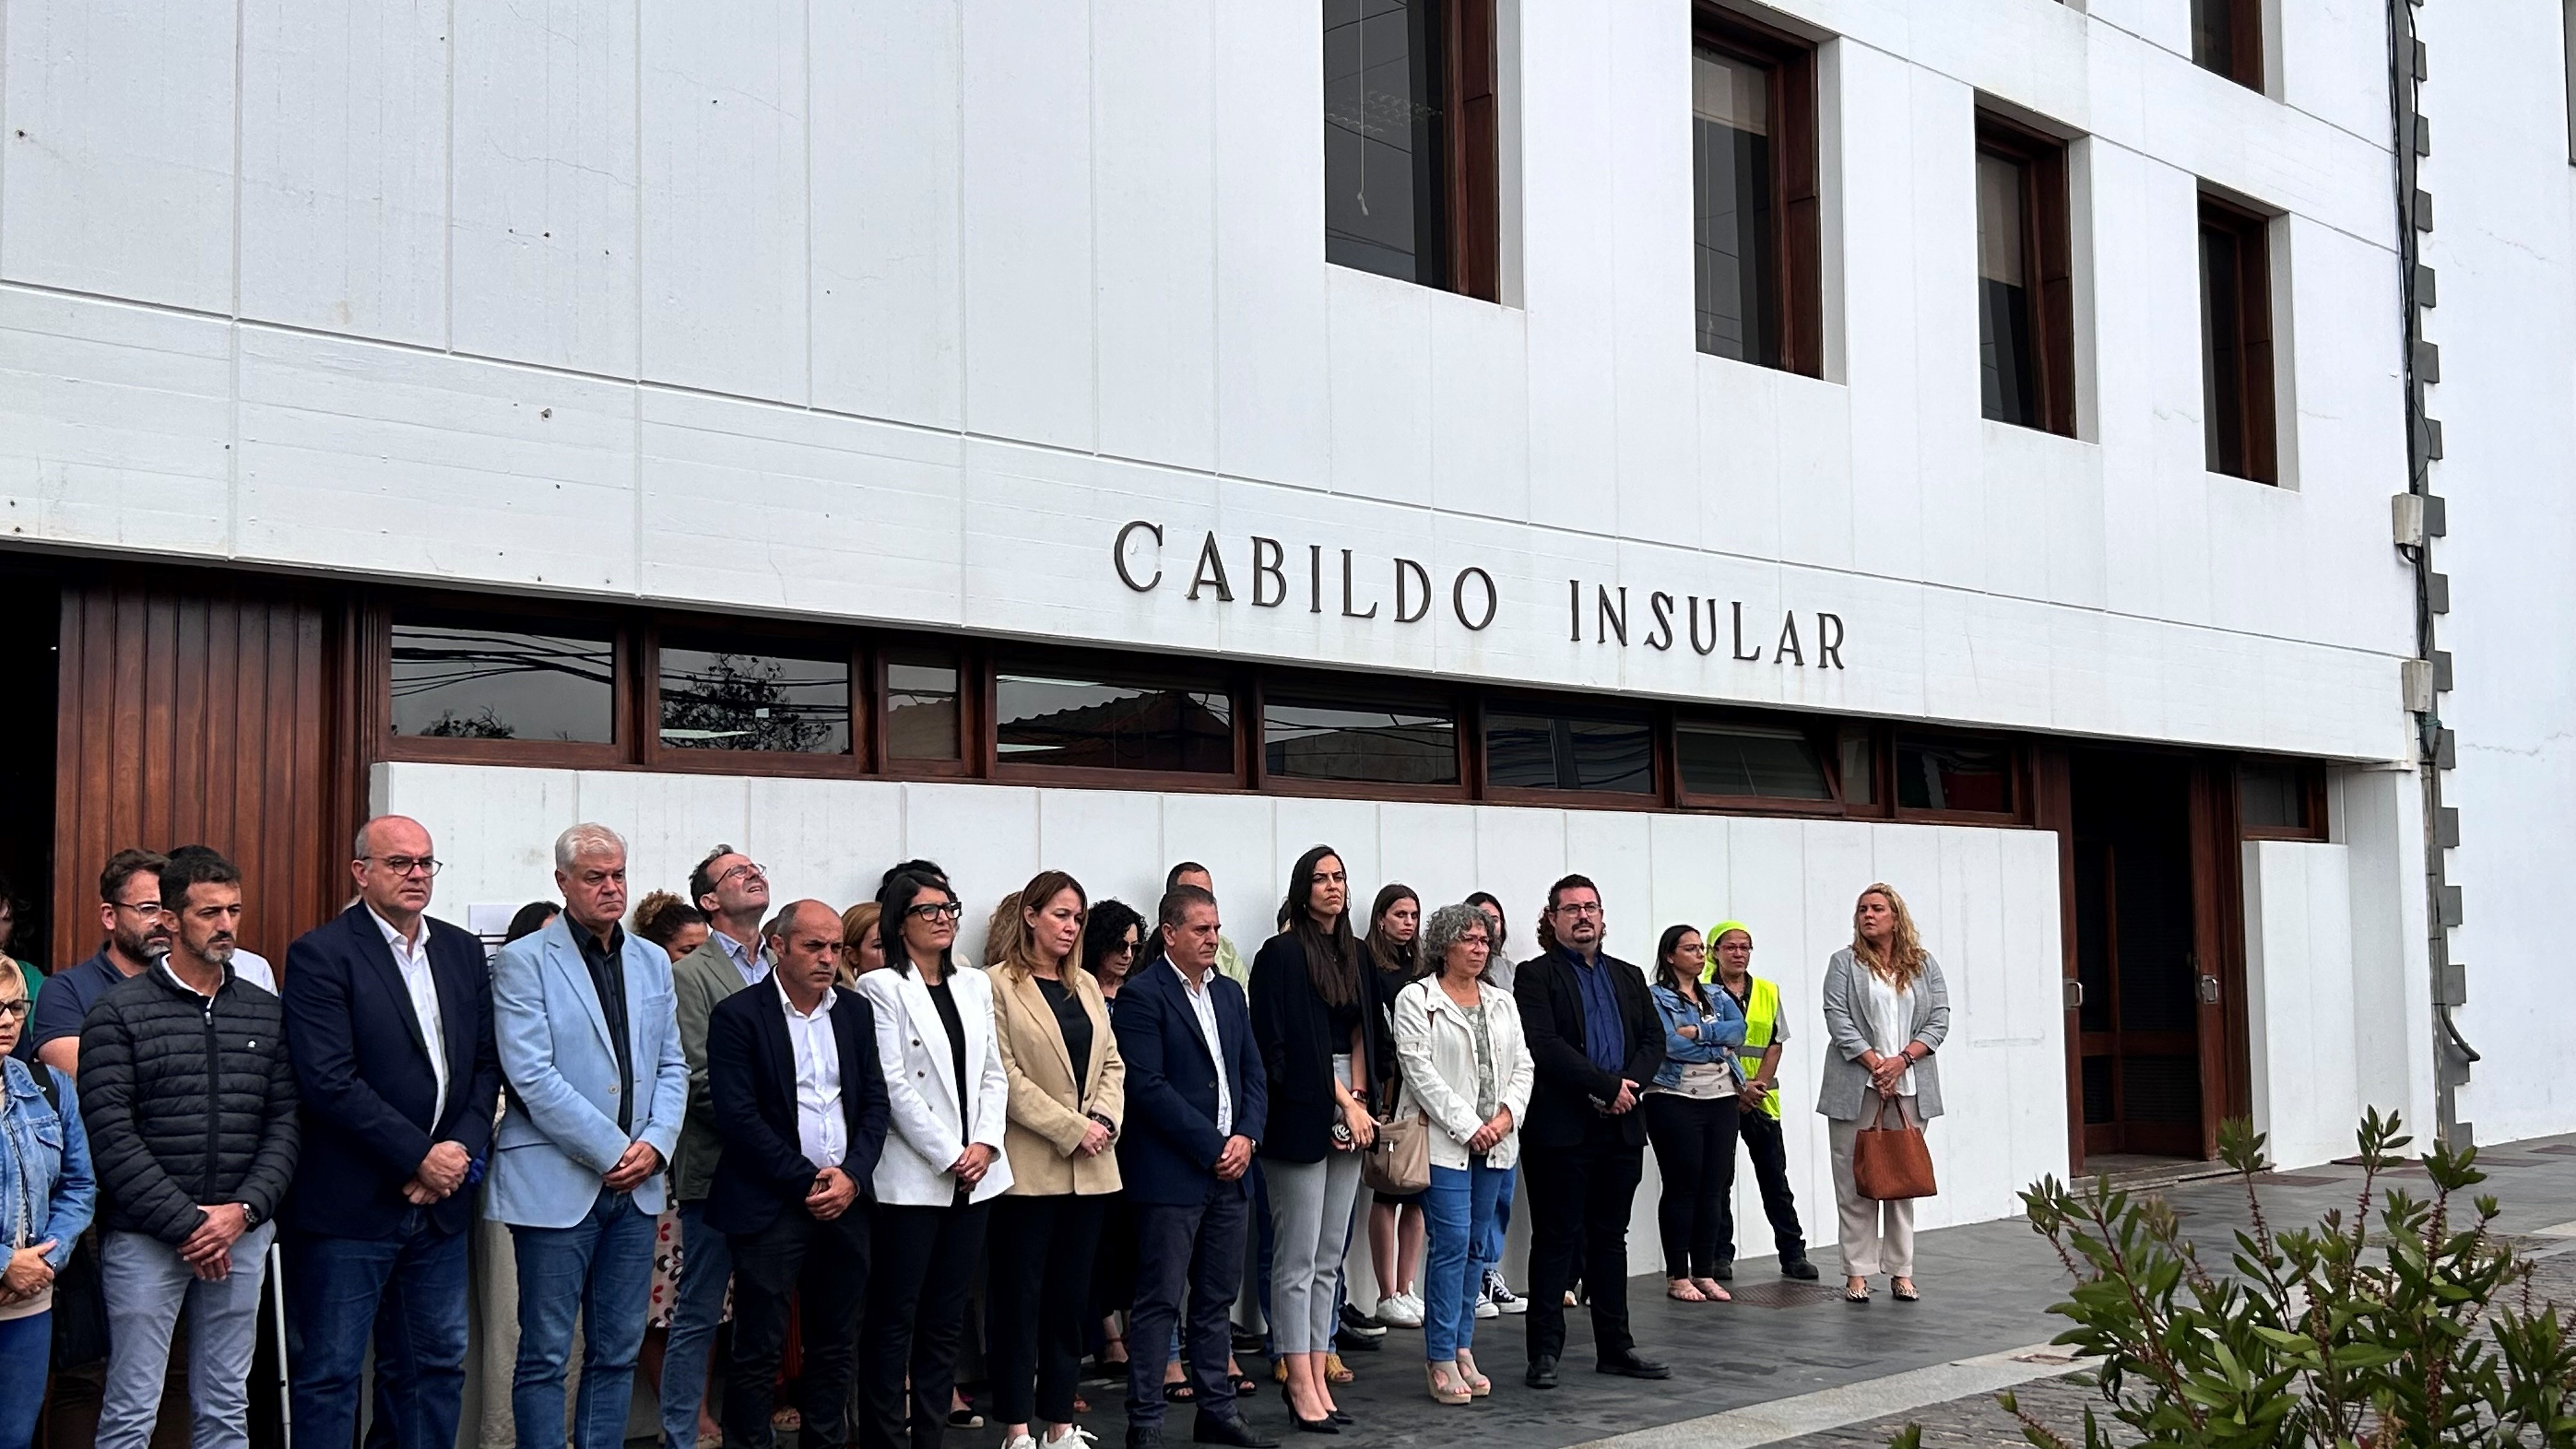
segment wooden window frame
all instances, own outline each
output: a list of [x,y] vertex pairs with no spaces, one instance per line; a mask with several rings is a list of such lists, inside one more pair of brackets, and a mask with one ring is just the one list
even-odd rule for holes
[[1779,309],[1780,356],[1776,369],[1821,379],[1824,361],[1817,63],[1814,44],[1804,38],[1704,0],[1693,8],[1693,44],[1765,69],[1769,79],[1767,121],[1773,141],[1772,191],[1774,286]]
[[1499,96],[1495,0],[1423,0],[1442,6],[1440,37],[1446,122],[1443,188],[1447,197],[1447,279],[1449,291],[1488,302],[1500,300],[1500,178],[1498,152]]
[[1227,771],[1181,771],[1014,763],[1001,757],[998,748],[998,677],[1031,657],[1030,652],[988,651],[980,671],[983,779],[1020,784],[1195,792],[1248,791],[1251,771],[1247,758],[1253,733],[1245,728],[1246,710],[1255,698],[1250,671],[1239,666],[1206,671],[1203,681],[1193,682],[1190,662],[1160,656],[1082,648],[1044,650],[1048,669],[1070,677],[1103,676],[1104,684],[1123,676],[1205,692],[1221,688],[1228,698],[1231,715],[1231,768]]
[[[985,707],[991,696],[990,682],[981,667],[982,651],[959,639],[898,635],[872,635],[865,648],[870,749],[867,758],[867,773],[890,779],[952,780],[973,778],[982,773],[981,758],[988,753],[993,730]],[[895,655],[944,652],[953,658],[957,672],[959,723],[958,757],[952,760],[894,758],[889,752],[891,690],[886,672]]]
[[[2237,322],[2237,402],[2242,424],[2243,472],[2222,470],[2215,458],[2204,457],[2206,471],[2269,485],[2279,485],[2276,357],[2270,260],[2270,216],[2204,191],[2200,192],[2195,251],[2199,253],[2196,276],[2207,267],[2206,249],[2198,243],[2203,232],[2224,231],[2236,240],[2236,287],[2240,304]],[[2217,362],[2216,344],[2204,323],[2202,361],[2205,372]]]
[[2074,291],[2069,142],[1983,109],[1976,115],[1976,149],[2011,161],[2022,169],[2022,246],[2029,273],[2035,397],[2038,430],[2068,437],[2077,436],[2073,308]]
[[[655,616],[644,631],[638,655],[637,686],[644,697],[639,701],[646,727],[639,738],[638,763],[645,769],[665,772],[848,779],[867,774],[874,733],[866,705],[866,660],[864,646],[847,631],[762,620],[754,632],[725,620],[674,616]],[[719,636],[743,646],[735,652],[826,660],[839,657],[847,670],[850,749],[842,754],[749,750],[700,750],[666,746],[660,741],[660,656],[666,634]]]
[[[1839,731],[1835,723],[1731,713],[1693,711],[1675,711],[1671,720],[1673,793],[1679,807],[1733,814],[1755,811],[1766,814],[1829,818],[1847,814],[1838,764]],[[1771,730],[1792,730],[1804,736],[1816,754],[1828,795],[1817,800],[1757,795],[1741,796],[1692,791],[1679,762],[1679,737],[1683,729],[1695,726],[1716,728],[1747,727]]]
[[2330,842],[2329,797],[2326,769],[2323,762],[2295,757],[2263,757],[2295,770],[2305,823],[2297,826],[2254,826],[2243,820],[2243,758],[2239,757],[2232,772],[2234,787],[2229,793],[2234,797],[2238,838],[2244,841],[2270,840],[2321,843]]
[[[359,722],[370,744],[362,753],[370,760],[527,766],[582,769],[614,768],[633,763],[643,722],[636,698],[640,625],[611,611],[587,610],[540,600],[497,600],[475,596],[421,595],[366,602],[364,656],[372,675]],[[391,634],[398,615],[427,622],[448,618],[508,631],[539,632],[550,623],[577,624],[608,631],[612,643],[611,742],[452,739],[397,735],[393,729]]]
[[[1884,733],[1881,771],[1887,783],[1885,818],[1903,822],[1975,824],[2018,827],[2030,825],[2035,782],[2030,752],[2017,737],[1989,732],[1958,730],[1910,723],[1888,727]],[[1908,734],[1997,747],[2005,752],[2005,772],[2012,794],[2011,808],[2002,812],[1904,806],[1897,797],[1897,765],[1901,749],[1901,737]]]
[[[1500,689],[1481,691],[1473,751],[1478,758],[1479,802],[1564,808],[1570,801],[1584,802],[1583,808],[1672,812],[1680,807],[1674,795],[1673,729],[1671,708],[1658,702],[1564,698],[1539,692]],[[1598,718],[1634,713],[1643,716],[1650,735],[1650,788],[1642,793],[1555,787],[1499,786],[1492,784],[1486,732],[1491,714],[1497,710]]]
[[2260,93],[2266,91],[2266,61],[2263,24],[2265,0],[2220,0],[2228,6],[2232,69],[2222,69],[2207,64],[2195,53],[2193,63],[2200,68]]
[[[1288,670],[1262,669],[1254,671],[1250,684],[1252,707],[1249,713],[1248,788],[1265,793],[1310,798],[1357,798],[1426,803],[1470,803],[1474,798],[1470,756],[1479,753],[1469,739],[1470,702],[1463,691],[1416,687],[1363,675],[1311,674]],[[1448,785],[1323,779],[1272,773],[1266,765],[1266,710],[1273,692],[1327,704],[1342,703],[1359,706],[1381,701],[1391,705],[1446,709],[1451,713],[1458,780]]]

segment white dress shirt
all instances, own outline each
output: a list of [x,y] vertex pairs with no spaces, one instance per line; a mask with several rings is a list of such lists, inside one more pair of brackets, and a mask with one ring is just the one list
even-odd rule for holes
[[746,987],[758,984],[770,974],[770,969],[757,942],[749,946],[739,943],[721,931],[712,931],[712,935],[742,978]]
[[448,1095],[449,1070],[435,979],[427,949],[429,937],[425,918],[416,923],[417,946],[407,943],[399,931],[370,908],[368,913],[385,939],[404,982],[428,1052],[437,1090],[430,1129],[434,1132]]
[[818,1170],[839,1166],[846,1156],[848,1146],[837,1038],[832,1021],[833,995],[828,989],[811,1014],[798,1012],[782,986],[778,991],[790,1041],[795,1070],[799,1148]]
[[1216,1127],[1221,1137],[1231,1137],[1234,1111],[1231,1089],[1212,993],[1206,986],[1193,983],[1189,975],[1167,961],[1167,965],[1181,980],[1216,1070],[1218,1091]]

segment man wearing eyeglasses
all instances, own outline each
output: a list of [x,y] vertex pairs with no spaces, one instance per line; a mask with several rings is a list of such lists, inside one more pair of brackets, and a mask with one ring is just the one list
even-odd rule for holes
[[672,1175],[682,1254],[660,1385],[660,1411],[665,1449],[695,1449],[716,1331],[721,1319],[732,1268],[726,1235],[708,1227],[705,1217],[722,1148],[713,1111],[708,1041],[714,1008],[737,992],[769,979],[775,963],[760,931],[771,897],[765,869],[728,844],[719,844],[691,871],[689,897],[708,918],[709,938],[671,966],[681,1047],[689,1068],[689,1103]]
[[169,950],[170,931],[160,903],[160,875],[167,861],[157,852],[127,848],[109,858],[99,878],[99,920],[106,937],[96,955],[50,978],[37,998],[29,1030],[38,1059],[70,1076],[78,1076],[81,1026],[91,1006],[112,987],[143,972]]
[[405,816],[381,816],[359,828],[349,868],[360,899],[338,917],[290,944],[282,996],[290,1058],[299,1086],[304,1149],[285,1207],[292,1424],[298,1444],[346,1446],[355,1436],[366,1346],[373,1327],[378,1398],[400,1449],[453,1445],[460,1413],[467,1339],[466,1228],[472,1220],[472,1185],[487,1154],[499,1078],[488,973],[475,936],[425,915],[439,864],[427,829]]

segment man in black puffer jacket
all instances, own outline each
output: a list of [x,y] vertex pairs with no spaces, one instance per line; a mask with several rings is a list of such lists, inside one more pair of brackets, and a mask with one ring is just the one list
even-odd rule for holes
[[173,863],[161,878],[162,905],[171,927],[171,952],[164,961],[110,989],[89,1012],[81,1036],[81,1106],[102,1191],[102,1276],[112,1344],[96,1442],[103,1449],[146,1449],[156,1419],[174,1323],[184,1306],[190,1318],[190,1390],[195,1449],[247,1445],[247,1389],[271,1219],[292,1178],[298,1147],[297,1094],[276,996],[237,978],[230,965],[241,913],[241,876],[228,862],[207,851]]

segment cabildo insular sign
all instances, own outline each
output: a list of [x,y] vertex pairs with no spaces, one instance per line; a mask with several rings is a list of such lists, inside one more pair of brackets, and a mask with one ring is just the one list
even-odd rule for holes
[[[1403,557],[1368,559],[1351,549],[1308,543],[1300,550],[1272,537],[1248,536],[1231,558],[1215,532],[1206,531],[1190,558],[1184,585],[1176,563],[1187,540],[1168,540],[1162,524],[1138,518],[1119,528],[1110,549],[1116,575],[1129,590],[1148,595],[1172,584],[1192,604],[1273,609],[1301,605],[1305,612],[1408,626],[1427,624],[1437,611],[1466,631],[1481,632],[1493,624],[1506,603],[1491,572],[1474,564],[1459,568],[1443,583],[1419,560]],[[1569,642],[1669,651],[1683,646],[1704,657],[1724,650],[1734,662],[1844,670],[1845,621],[1834,612],[1782,612],[1775,632],[1764,615],[1748,619],[1744,601],[1653,589],[1633,598],[1631,587],[1567,579],[1564,609]]]

